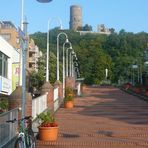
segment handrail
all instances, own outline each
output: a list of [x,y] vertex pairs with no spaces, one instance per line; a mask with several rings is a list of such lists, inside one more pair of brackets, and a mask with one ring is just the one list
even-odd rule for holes
[[13,109],[7,112],[1,114],[0,117],[0,147],[3,147],[4,146],[10,141],[17,135],[17,131],[18,123],[16,122],[12,124],[10,124],[5,121],[10,120],[11,120],[15,118],[16,119],[18,119],[18,114],[19,108],[14,108],[16,109]]

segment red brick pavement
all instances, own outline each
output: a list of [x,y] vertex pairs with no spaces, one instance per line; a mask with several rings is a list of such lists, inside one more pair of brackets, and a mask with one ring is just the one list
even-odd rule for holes
[[72,109],[65,109],[61,107],[57,113],[56,117],[60,127],[59,133],[58,140],[54,142],[47,142],[37,141],[37,148],[148,148],[148,103],[144,101],[139,99],[136,97],[125,93],[117,88],[111,87],[86,87],[85,93],[83,97],[75,98],[75,107]]

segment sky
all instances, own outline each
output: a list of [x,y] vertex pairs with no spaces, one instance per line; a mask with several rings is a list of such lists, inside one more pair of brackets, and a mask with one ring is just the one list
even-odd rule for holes
[[[148,32],[148,0],[53,0],[49,3],[40,3],[35,0],[24,0],[24,15],[28,22],[28,33],[31,34],[39,31],[42,32],[47,32],[48,27],[48,20],[55,18],[60,18],[64,29],[69,29],[70,13],[70,5],[80,5],[82,8],[83,25],[88,24],[92,26],[94,32],[97,30],[97,24],[104,24],[108,28],[114,28],[117,33],[122,29],[128,32],[132,32],[136,33],[144,31],[144,32]],[[0,21],[11,21],[16,27],[20,26],[21,18],[21,0],[0,0]],[[59,26],[59,22],[55,19],[55,20],[51,21],[49,29]]]

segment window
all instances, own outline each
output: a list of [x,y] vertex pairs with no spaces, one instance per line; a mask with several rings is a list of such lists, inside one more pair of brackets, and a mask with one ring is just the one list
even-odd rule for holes
[[6,41],[10,41],[11,37],[11,34],[1,34],[1,35]]
[[4,54],[1,52],[0,53],[0,75],[4,77],[7,77],[8,69],[8,57]]
[[0,75],[2,75],[2,53],[0,51]]
[[16,40],[17,45],[18,44],[20,44],[20,41],[18,37]]

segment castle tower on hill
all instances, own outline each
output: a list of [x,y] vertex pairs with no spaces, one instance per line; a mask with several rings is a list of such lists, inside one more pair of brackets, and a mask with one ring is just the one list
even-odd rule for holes
[[69,28],[75,31],[80,27],[82,27],[82,8],[78,5],[72,5],[70,8],[70,24],[69,22],[70,26]]

